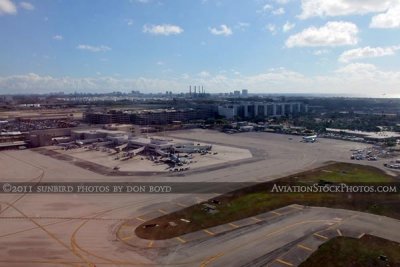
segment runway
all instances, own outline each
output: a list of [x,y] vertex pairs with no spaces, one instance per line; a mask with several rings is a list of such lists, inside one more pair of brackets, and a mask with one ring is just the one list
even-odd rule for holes
[[[251,227],[239,228],[223,235],[210,235],[208,239],[197,242],[179,242],[174,246],[163,248],[157,248],[148,241],[145,248],[132,247],[118,239],[116,235],[117,230],[126,219],[146,220],[139,216],[149,212],[156,212],[160,215],[169,211],[165,209],[165,203],[175,203],[176,209],[184,208],[190,202],[203,201],[216,195],[210,194],[164,194],[160,195],[150,194],[121,195],[101,194],[91,195],[85,194],[65,195],[67,194],[25,195],[0,195],[1,208],[0,215],[0,266],[174,266],[245,266],[249,264],[264,266],[266,264],[283,266],[287,263],[297,265],[288,253],[295,247],[307,252],[313,249],[312,244],[304,243],[308,237],[322,238],[314,235],[329,228],[340,231],[343,235],[368,233],[400,242],[399,233],[394,233],[393,229],[400,229],[398,221],[389,218],[343,210],[332,210],[324,208],[309,208],[278,220],[257,224]],[[267,181],[319,166],[327,161],[349,161],[349,149],[362,149],[366,145],[334,140],[322,139],[317,143],[307,144],[299,142],[302,137],[295,137],[290,141],[286,135],[259,133],[250,133],[231,135],[205,130],[195,130],[182,132],[170,132],[170,136],[218,143],[263,151],[263,160],[207,171],[197,172],[180,176],[127,176],[115,177],[103,176],[65,162],[30,151],[12,151],[0,152],[1,181],[46,181],[50,182],[69,181],[73,182],[136,181],[158,181],[162,182],[175,181],[193,182],[206,181],[227,181],[234,182]]]

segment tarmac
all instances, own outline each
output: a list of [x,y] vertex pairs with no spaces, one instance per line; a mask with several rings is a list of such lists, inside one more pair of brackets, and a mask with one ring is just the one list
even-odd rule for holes
[[[280,216],[269,213],[218,227],[183,237],[184,243],[175,238],[170,245],[157,247],[158,243],[147,240],[140,244],[135,242],[132,222],[137,224],[149,218],[141,216],[158,216],[194,203],[205,201],[216,194],[186,194],[0,194],[0,266],[113,266],[264,266],[268,264],[295,266],[317,248],[319,243],[336,234],[355,236],[367,233],[395,241],[400,241],[398,220],[385,217],[351,211],[313,207],[287,208],[293,213]],[[0,181],[65,182],[140,182],[202,182],[257,182],[268,181],[323,165],[330,161],[350,162],[351,149],[364,149],[365,144],[319,138],[317,143],[302,143],[300,137],[266,133],[248,133],[229,135],[207,130],[168,132],[171,137],[196,140],[256,151],[260,157],[255,161],[242,160],[226,167],[210,166],[195,172],[173,176],[163,175],[107,176],[75,165],[70,162],[41,154],[32,150],[0,152]],[[383,169],[382,162],[357,161],[356,163],[376,166]],[[128,228],[117,234],[125,224]]]

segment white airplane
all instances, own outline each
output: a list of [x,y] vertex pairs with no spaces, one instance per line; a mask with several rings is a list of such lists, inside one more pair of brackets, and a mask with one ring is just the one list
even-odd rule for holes
[[304,136],[303,139],[304,142],[309,142],[314,143],[317,139],[317,135],[314,135],[310,136]]

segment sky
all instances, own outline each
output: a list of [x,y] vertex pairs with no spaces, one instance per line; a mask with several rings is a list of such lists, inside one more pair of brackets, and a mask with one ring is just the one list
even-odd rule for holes
[[139,90],[143,92],[187,92],[190,85],[201,85],[210,93],[247,89],[252,93],[309,93],[383,97],[400,97],[400,0],[95,0],[0,0],[0,94],[20,93],[79,92],[101,93],[106,92]]

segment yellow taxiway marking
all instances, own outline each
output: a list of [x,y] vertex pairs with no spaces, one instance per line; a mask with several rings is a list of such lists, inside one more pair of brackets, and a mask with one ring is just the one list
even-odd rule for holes
[[254,220],[254,221],[258,222],[262,221],[262,220],[256,217],[251,217],[250,219]]
[[140,221],[145,222],[145,220],[139,217],[136,217],[136,219]]
[[205,199],[198,197],[196,197],[197,201],[204,202],[205,200]]
[[[60,265],[79,266],[86,264],[84,263],[86,262],[70,261],[52,260],[18,260],[14,261],[4,260],[0,260],[0,263],[17,264],[25,264],[25,266],[27,266],[26,264],[42,264],[40,265],[47,264],[56,265],[56,264]],[[107,264],[105,263],[100,263],[103,264]]]
[[148,246],[146,247],[151,248],[153,245],[154,241],[152,239],[148,244]]
[[166,211],[162,209],[158,209],[159,212],[164,214],[168,214],[167,213]]
[[181,207],[188,207],[188,206],[178,202],[175,204]]
[[366,233],[361,233],[357,238],[359,239],[363,237],[365,234]]
[[340,229],[338,229],[336,230],[339,236],[342,236],[342,231],[341,233]]
[[298,244],[297,247],[310,251],[314,251],[312,249],[308,247],[301,244]]
[[230,223],[228,224],[234,228],[238,228],[239,226],[233,223]]
[[281,259],[277,259],[274,261],[276,261],[287,266],[294,266],[292,263],[285,261]]
[[121,240],[125,241],[133,238],[135,235],[131,235],[121,238]]
[[283,214],[273,211],[271,211],[271,213],[276,215],[279,216]]
[[28,217],[26,214],[16,207],[11,203],[5,202],[0,202],[0,205],[4,204],[13,209],[21,215],[27,218],[34,224],[48,235],[49,237],[57,242],[73,254],[78,257],[85,261],[87,265],[91,267],[95,265],[94,264],[81,254],[77,253],[75,247],[70,247],[65,243],[59,239],[56,235],[48,230],[33,219]]
[[211,232],[210,230],[204,229],[203,230],[204,232],[212,236],[216,235],[214,234],[216,233]]
[[186,243],[186,239],[185,241],[184,239],[180,237],[176,237],[176,239],[182,243]]
[[325,223],[330,221],[328,220],[311,220],[307,221],[301,221],[272,231],[264,235],[260,236],[254,240],[249,241],[239,245],[227,251],[221,252],[212,256],[207,258],[201,262],[200,267],[204,267],[217,260],[225,255],[237,250],[246,245],[258,240],[264,239],[276,234],[281,233],[288,230],[289,228],[293,228],[295,226],[303,224],[316,223]]
[[327,237],[317,233],[312,234],[320,238],[327,240],[329,238]]
[[206,266],[213,261],[222,256],[223,256],[223,253],[220,253],[216,255],[209,258],[201,263],[200,267],[204,267]]
[[303,210],[303,206],[293,205],[289,207],[296,209]]

